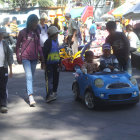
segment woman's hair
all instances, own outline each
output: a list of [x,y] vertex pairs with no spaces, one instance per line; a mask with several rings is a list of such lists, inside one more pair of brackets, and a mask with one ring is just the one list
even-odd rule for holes
[[[37,16],[38,15],[32,14],[28,17],[27,21],[27,25],[26,29],[27,31],[27,36],[29,32],[32,28],[32,26],[34,22],[38,22],[39,20]],[[37,35],[38,36],[39,36],[37,32],[37,28],[35,31],[35,32]]]
[[126,27],[126,31],[133,31],[133,29],[132,25],[128,24]]
[[58,18],[55,18],[54,21],[54,25],[57,25],[58,23]]

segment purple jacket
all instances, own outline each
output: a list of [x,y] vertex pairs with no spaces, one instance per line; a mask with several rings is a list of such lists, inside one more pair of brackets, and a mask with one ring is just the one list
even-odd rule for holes
[[[26,32],[26,28],[24,28],[24,29],[20,31],[18,37],[16,47],[16,51],[17,59],[21,58],[20,57],[19,53],[21,52],[22,59],[33,60],[37,60],[38,58],[38,54],[40,54],[40,56],[43,56],[42,49],[40,45],[40,40],[39,35],[38,35],[31,31],[30,31],[27,36]],[[20,44],[21,46],[21,51],[20,48]]]

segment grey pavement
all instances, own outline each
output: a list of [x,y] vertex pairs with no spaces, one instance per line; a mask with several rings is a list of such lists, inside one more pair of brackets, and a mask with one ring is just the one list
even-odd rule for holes
[[[140,104],[133,106],[121,106],[109,107],[97,110],[88,110],[85,106],[83,102],[77,102],[73,100],[73,96],[72,92],[71,87],[74,77],[72,72],[60,72],[60,80],[58,92],[58,96],[57,100],[49,104],[45,103],[45,88],[44,71],[37,69],[35,76],[34,83],[34,89],[35,99],[37,103],[36,107],[30,107],[27,103],[27,96],[25,88],[25,77],[21,66],[14,66],[14,75],[12,79],[9,79],[8,87],[9,97],[9,102],[8,106],[9,110],[7,114],[0,114],[0,140],[140,140]],[[135,76],[140,84],[140,72],[135,69],[133,71]]]

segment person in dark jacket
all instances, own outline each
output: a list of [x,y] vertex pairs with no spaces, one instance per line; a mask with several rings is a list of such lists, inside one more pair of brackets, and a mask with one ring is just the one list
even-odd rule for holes
[[58,27],[52,26],[48,28],[48,32],[49,38],[45,41],[43,49],[44,58],[45,62],[45,71],[46,87],[46,92],[47,94],[46,98],[46,102],[48,103],[54,100],[56,100],[57,91],[59,80],[59,65],[60,61],[58,43],[58,34],[59,32],[57,28]]
[[9,76],[12,77],[12,69],[13,59],[13,55],[11,49],[10,49],[8,44],[7,43],[3,38],[3,33],[4,35],[5,31],[3,28],[0,28],[0,109],[2,113],[7,113],[8,110],[7,105],[7,93],[6,89],[8,80],[8,66],[9,64],[10,74]]
[[126,71],[130,72],[129,70],[131,69],[131,65],[129,55],[130,45],[129,41],[125,35],[125,34],[121,32],[117,32],[116,29],[116,23],[113,21],[109,21],[106,25],[106,29],[108,30],[109,34],[106,39],[106,43],[108,43],[112,46],[113,52],[113,53],[117,58],[119,62],[121,72],[122,71]]

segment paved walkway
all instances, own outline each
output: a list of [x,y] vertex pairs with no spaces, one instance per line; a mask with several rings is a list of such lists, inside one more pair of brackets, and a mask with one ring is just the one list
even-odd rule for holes
[[[9,110],[8,114],[0,114],[0,140],[140,140],[140,120],[139,122],[140,114],[140,106],[139,102],[136,106],[130,106],[112,107],[102,110],[92,111],[87,109],[82,102],[74,102],[72,94],[71,87],[73,79],[73,74],[68,72],[64,72],[60,74],[60,81],[58,93],[58,99],[50,104],[46,104],[44,100],[45,95],[44,72],[41,70],[37,69],[34,82],[35,99],[37,103],[36,107],[31,107],[25,102],[27,98],[25,87],[25,79],[23,71],[22,66],[15,66],[13,71],[17,70],[13,77],[13,79],[9,79],[8,90],[9,88],[9,102],[8,106]],[[140,71],[134,70],[135,77],[137,78],[140,84]]]

